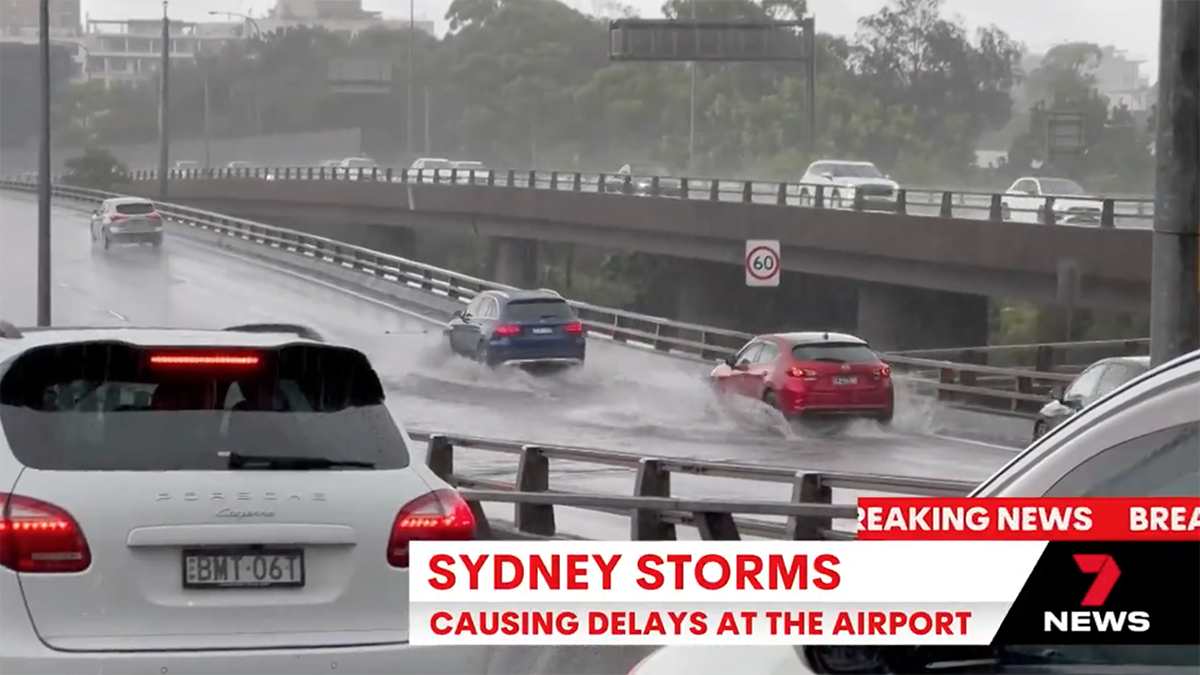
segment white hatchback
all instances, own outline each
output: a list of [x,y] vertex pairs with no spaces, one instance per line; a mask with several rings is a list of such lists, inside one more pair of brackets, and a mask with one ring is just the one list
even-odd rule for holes
[[314,332],[299,327],[250,325],[224,330],[85,328],[20,329],[0,322],[0,670],[13,673],[485,673],[488,655],[484,649],[415,647],[408,644],[408,544],[415,540],[472,539],[476,523],[467,503],[424,466],[408,435],[385,406],[383,385],[366,356],[355,349],[326,343]]

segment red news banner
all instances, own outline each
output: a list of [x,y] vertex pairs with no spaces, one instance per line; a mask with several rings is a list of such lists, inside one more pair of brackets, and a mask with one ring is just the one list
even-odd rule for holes
[[863,498],[858,501],[858,539],[863,540],[1020,540],[1045,541],[1200,541],[1200,498],[1159,498],[1095,498],[1085,499],[1023,498],[957,499],[935,498]]

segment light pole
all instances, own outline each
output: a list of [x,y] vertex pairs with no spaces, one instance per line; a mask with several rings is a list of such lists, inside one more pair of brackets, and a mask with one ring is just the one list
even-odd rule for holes
[[170,22],[168,14],[168,0],[163,0],[162,4],[163,8],[161,46],[159,106],[159,133],[158,192],[160,200],[167,200],[169,192],[168,184],[170,135],[169,130],[170,28]]
[[40,126],[39,133],[38,176],[37,297],[37,325],[49,326],[51,322],[51,157],[51,81],[49,0],[40,0],[39,11]]
[[[409,33],[407,40],[406,90],[406,150],[409,154],[413,154],[413,114],[414,110],[413,89],[414,60],[415,26],[415,0],[410,0],[409,7],[410,12]],[[426,94],[426,112],[428,108],[428,98]],[[428,144],[428,132],[426,132],[426,144]],[[425,123],[428,130],[428,118]]]
[[1196,56],[1200,48],[1200,4],[1193,0],[1161,0],[1158,116],[1156,143],[1156,193],[1152,253],[1151,299],[1151,358],[1155,366],[1200,348],[1200,188],[1200,99],[1200,75]]
[[[262,136],[262,111],[260,94],[261,74],[261,63],[256,63],[254,71],[254,128],[256,136]],[[223,11],[208,11],[209,16],[223,16],[231,18],[239,18],[250,24],[254,31],[255,38],[261,42],[263,38],[261,28],[255,19],[248,14]]]
[[[696,90],[697,80],[696,61],[690,62],[690,108],[689,131],[688,156],[688,166],[689,172],[694,170],[695,134],[696,112]],[[697,16],[697,0],[692,0],[690,4],[691,6],[691,18],[694,20]]]

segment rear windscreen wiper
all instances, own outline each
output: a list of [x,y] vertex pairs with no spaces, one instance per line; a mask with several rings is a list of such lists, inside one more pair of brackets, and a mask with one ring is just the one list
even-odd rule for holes
[[237,453],[229,453],[229,469],[234,470],[315,470],[341,468],[354,468],[371,469],[375,468],[375,464],[371,462],[348,460],[337,460],[321,457],[253,455],[241,455]]

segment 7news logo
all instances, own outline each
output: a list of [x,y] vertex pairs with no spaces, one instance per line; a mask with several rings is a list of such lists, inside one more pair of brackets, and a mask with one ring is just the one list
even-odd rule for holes
[[1110,554],[1074,554],[1074,562],[1081,572],[1095,577],[1080,603],[1081,607],[1097,609],[1054,612],[1049,610],[1044,613],[1043,630],[1047,632],[1070,632],[1075,633],[1098,632],[1147,632],[1150,628],[1150,617],[1147,611],[1101,610],[1121,575],[1121,570]]

